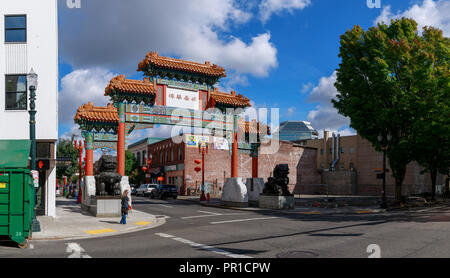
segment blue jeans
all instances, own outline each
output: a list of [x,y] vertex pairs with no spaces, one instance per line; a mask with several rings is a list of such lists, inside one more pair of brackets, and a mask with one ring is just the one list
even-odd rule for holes
[[126,219],[127,213],[126,213],[122,211],[122,217],[120,223],[121,224],[126,224]]

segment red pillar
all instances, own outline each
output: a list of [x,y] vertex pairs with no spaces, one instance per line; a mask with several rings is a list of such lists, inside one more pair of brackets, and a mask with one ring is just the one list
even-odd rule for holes
[[79,148],[79,173],[78,188],[77,203],[81,203],[82,188],[81,188],[82,170],[82,159],[83,145],[82,141],[80,141]]
[[87,176],[92,176],[94,175],[93,166],[93,158],[94,138],[94,134],[91,132],[89,132],[86,137],[85,142],[85,149],[86,153],[85,162],[86,163],[85,174]]
[[252,157],[252,178],[258,178],[258,157]]
[[231,178],[237,178],[238,176],[238,139],[237,132],[234,132],[233,135],[232,151],[231,166]]
[[124,122],[120,122],[118,126],[118,131],[117,152],[117,171],[120,175],[125,176],[125,124]]
[[93,150],[86,149],[86,176],[93,176]]

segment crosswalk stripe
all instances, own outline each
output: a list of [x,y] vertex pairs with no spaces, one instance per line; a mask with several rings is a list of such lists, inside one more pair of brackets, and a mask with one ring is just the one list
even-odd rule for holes
[[186,244],[196,248],[202,249],[208,251],[225,256],[233,258],[252,258],[252,257],[244,255],[236,254],[217,248],[210,246],[198,243],[196,243],[187,239],[182,238],[167,234],[161,233],[154,234],[165,238],[169,238],[178,242]]
[[211,222],[211,224],[222,224],[226,223],[243,222],[250,221],[261,220],[265,220],[276,219],[280,217],[268,217],[266,218],[258,218],[242,219],[233,220],[223,221],[215,222]]

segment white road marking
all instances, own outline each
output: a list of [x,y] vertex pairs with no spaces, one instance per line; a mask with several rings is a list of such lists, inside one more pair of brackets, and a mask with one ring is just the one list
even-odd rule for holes
[[198,211],[198,212],[209,213],[205,215],[189,216],[180,218],[182,219],[186,219],[201,218],[210,217],[221,216],[225,216],[242,215],[246,213],[227,213],[229,214],[215,213],[202,211]]
[[199,211],[197,212],[204,213],[214,215],[223,215],[221,213],[217,213],[205,211]]
[[158,204],[161,206],[169,208],[173,208],[173,206],[163,205],[165,204]]
[[416,211],[418,212],[423,212],[435,210],[446,208],[448,207],[446,206],[442,206],[438,207],[434,207],[420,210]]
[[266,220],[280,218],[278,217],[269,217],[265,218],[259,218],[243,219],[233,220],[223,221],[215,222],[211,222],[211,224],[222,224],[226,223],[243,222],[249,221],[262,220]]
[[85,252],[85,250],[77,243],[67,243],[66,253],[71,253],[71,255],[67,258],[91,258],[89,255],[85,254],[81,254]]
[[198,243],[193,242],[189,240],[171,235],[162,233],[157,233],[154,235],[157,235],[165,238],[169,238],[176,241],[201,249],[225,256],[233,258],[251,258],[253,257],[242,255],[236,254],[220,249],[210,246]]

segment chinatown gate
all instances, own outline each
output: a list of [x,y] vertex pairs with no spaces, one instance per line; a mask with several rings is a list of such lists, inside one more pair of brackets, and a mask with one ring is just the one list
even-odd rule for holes
[[86,159],[86,173],[82,195],[84,204],[88,203],[91,196],[95,196],[95,183],[93,167],[93,149],[113,149],[117,150],[117,172],[122,175],[121,190],[129,189],[128,177],[125,176],[125,158],[126,138],[133,130],[152,128],[155,124],[208,129],[213,136],[226,138],[231,144],[231,178],[227,179],[223,189],[222,200],[224,204],[237,205],[246,205],[248,198],[246,186],[238,176],[238,150],[250,153],[252,157],[252,177],[262,186],[262,179],[258,179],[258,151],[260,139],[268,134],[268,128],[254,121],[246,122],[241,117],[244,108],[251,107],[249,99],[235,92],[227,93],[220,92],[215,86],[221,77],[226,77],[225,69],[207,62],[203,64],[177,59],[159,56],[158,52],[150,52],[138,66],[138,71],[142,71],[146,77],[142,80],[131,80],[122,75],[113,78],[105,90],[105,95],[110,97],[111,103],[104,107],[95,107],[92,102],[79,107],[74,119],[79,126],[85,139]]

